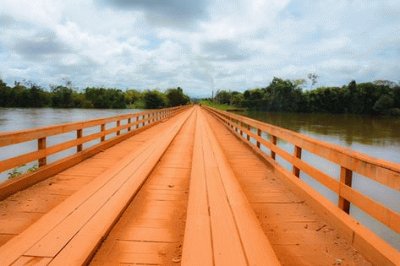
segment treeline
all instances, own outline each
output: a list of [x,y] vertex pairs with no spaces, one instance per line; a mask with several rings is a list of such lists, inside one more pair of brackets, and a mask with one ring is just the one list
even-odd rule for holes
[[228,104],[251,109],[267,111],[292,112],[344,113],[359,114],[377,114],[400,115],[400,84],[389,81],[378,81],[358,84],[353,80],[347,85],[340,87],[322,87],[310,90],[303,90],[302,87],[303,82],[282,79],[275,77],[269,85],[264,88],[248,89],[242,93],[236,91],[218,90],[213,100],[222,104]]
[[164,93],[157,90],[148,90],[142,91],[131,89],[124,91],[119,89],[95,87],[89,87],[81,91],[73,88],[69,82],[65,85],[51,85],[49,91],[35,84],[28,82],[21,83],[16,81],[14,86],[10,87],[0,79],[0,107],[43,107],[66,108],[102,108],[106,109],[125,108],[146,108],[151,109],[175,106],[184,105],[190,102],[189,96],[185,95],[180,87],[168,89]]

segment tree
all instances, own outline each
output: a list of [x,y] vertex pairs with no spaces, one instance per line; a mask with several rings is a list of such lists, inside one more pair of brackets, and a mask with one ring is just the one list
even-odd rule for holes
[[215,101],[218,103],[223,104],[230,104],[231,102],[231,93],[229,91],[225,90],[217,90],[215,97]]
[[142,97],[142,95],[140,91],[133,89],[129,89],[127,90],[126,90],[124,95],[125,99],[125,103],[128,105],[132,105],[133,104],[137,101]]
[[86,100],[88,100],[92,103],[94,108],[126,108],[125,100],[124,95],[122,91],[117,89],[95,88],[86,88],[85,91],[85,96]]
[[172,88],[167,90],[165,94],[167,98],[168,104],[168,106],[177,106],[184,105],[190,102],[190,100],[188,96],[184,94],[182,89],[179,87],[175,88]]
[[156,90],[148,90],[144,92],[144,96],[143,97],[145,104],[145,108],[154,109],[158,108],[162,108],[166,106],[166,102],[167,102],[165,95],[160,92]]
[[52,96],[51,97],[52,107],[66,108],[70,108],[75,107],[75,103],[74,101],[73,94],[74,92],[72,88],[68,88],[64,86],[53,86],[51,89]]
[[307,77],[311,82],[311,87],[310,85],[311,89],[318,81],[319,76],[315,73],[309,73],[307,76]]
[[393,107],[394,103],[394,99],[390,96],[386,94],[384,95],[382,95],[375,103],[373,107],[374,110],[379,113],[385,113],[387,112]]

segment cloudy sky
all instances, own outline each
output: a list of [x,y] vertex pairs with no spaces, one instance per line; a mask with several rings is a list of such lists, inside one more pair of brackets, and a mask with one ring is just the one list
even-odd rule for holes
[[213,89],[243,90],[249,88],[267,86],[274,76],[291,79],[306,78],[307,73],[314,72],[320,76],[318,85],[343,85],[354,79],[360,82],[381,79],[400,81],[400,0],[161,0],[0,0],[0,77],[8,83],[23,79],[32,81],[46,87],[50,84],[59,84],[68,78],[76,87],[95,86],[105,86],[121,88],[158,88],[162,90],[170,87],[181,86],[192,96],[208,96]]

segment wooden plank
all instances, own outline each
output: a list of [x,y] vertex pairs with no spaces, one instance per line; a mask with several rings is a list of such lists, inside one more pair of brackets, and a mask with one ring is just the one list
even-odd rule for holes
[[78,147],[84,143],[91,141],[104,136],[115,132],[119,130],[127,127],[127,125],[124,125],[117,128],[113,128],[97,133],[75,139],[57,144],[50,147],[46,147],[45,140],[41,142],[39,150],[32,152],[1,161],[0,162],[0,172],[5,171],[14,167],[17,167],[41,158],[45,158],[48,156],[76,146]]
[[[183,116],[168,129],[168,132],[164,133],[158,141],[154,140],[148,155],[141,153],[139,157],[145,157],[145,161],[125,168],[118,175],[122,177],[126,181],[119,186],[117,190],[113,189],[109,184],[106,189],[110,196],[96,214],[78,230],[68,242],[68,246],[60,246],[60,251],[56,253],[54,260],[49,265],[59,265],[68,262],[74,264],[82,264],[87,263],[104,237],[112,227],[141,187],[164,153],[191,113],[190,111]],[[97,194],[102,197],[97,199],[93,198],[93,201],[80,211],[82,215],[91,210],[91,205],[95,204],[99,200],[106,194],[98,192]],[[51,243],[55,241],[59,241],[60,237],[71,227],[66,226],[65,228],[60,228],[59,233],[53,235]],[[49,251],[41,249],[40,244],[35,244],[40,250],[31,249],[30,252],[42,254],[42,252],[46,253]],[[40,241],[48,244],[47,236]],[[77,213],[77,220],[80,222],[82,218]]]
[[[80,122],[76,122],[49,126],[31,129],[15,131],[11,132],[0,132],[0,147],[19,143],[33,140],[54,135],[61,134],[80,129],[96,126],[103,124],[114,122],[121,120],[135,117],[158,112],[162,110],[152,110],[138,113],[130,114],[119,115],[106,118],[96,119]],[[172,111],[171,115],[181,108],[185,110],[186,106],[181,107],[177,107],[167,108],[165,109]]]
[[[72,140],[57,144],[47,148],[45,147],[46,140],[42,138],[38,140],[38,151],[31,152],[11,158],[1,161],[0,162],[0,172],[8,170],[12,168],[17,167],[36,160],[39,159],[39,166],[44,166],[46,163],[46,157],[50,155],[76,146],[78,152],[82,150],[82,144],[93,140],[100,137],[102,142],[105,140],[105,136],[115,132],[117,132],[117,136],[119,136],[118,132],[131,126],[139,122],[135,122],[130,124],[120,125],[116,127],[106,130],[104,124],[101,125],[101,131],[84,137],[82,137],[82,129],[77,130],[77,136],[79,133],[81,137]],[[124,133],[128,134],[129,132]]]
[[[250,132],[245,129],[243,129],[246,134],[249,134],[263,145],[271,150],[271,153],[277,154],[287,161],[319,182],[334,192],[338,194],[339,192],[339,182],[323,172],[317,169],[305,162],[298,158],[293,156],[284,150],[260,137],[251,132]],[[252,146],[255,145],[249,142],[245,142]]]
[[206,129],[210,143],[209,147],[205,146],[204,148],[208,148],[213,150],[219,170],[221,180],[232,211],[246,257],[248,265],[280,265],[279,261],[275,254],[269,241],[264,233],[256,216],[232,170],[217,140],[208,124],[207,123]]
[[340,186],[340,194],[343,199],[354,204],[358,207],[377,220],[384,224],[395,232],[400,233],[400,214],[397,212],[390,209],[357,191],[346,185],[341,183]]
[[[77,132],[77,139],[83,138],[82,137],[82,129],[78,129]],[[83,151],[82,150],[83,146],[82,144],[78,144],[77,147],[77,152]]]
[[30,265],[41,266],[45,266],[49,264],[51,260],[51,258],[41,257],[21,256],[16,262],[11,265],[13,265],[17,266],[18,265],[22,265],[26,266]]
[[247,265],[246,259],[239,234],[237,230],[235,220],[231,211],[230,206],[225,193],[215,156],[211,148],[207,134],[204,127],[206,122],[204,121],[202,116],[199,116],[202,131],[203,155],[205,170],[205,176],[208,195],[208,199],[212,234],[212,239],[214,255],[214,263],[217,265]]
[[[257,128],[257,135],[261,138],[262,131],[261,130]],[[256,145],[259,149],[260,147],[260,143],[257,139]]]
[[[135,150],[133,155],[126,158],[119,163],[119,167],[117,166],[105,172],[91,183],[73,195],[55,208],[52,212],[45,215],[35,224],[18,236],[14,238],[5,245],[0,248],[0,257],[5,258],[4,264],[10,264],[28,250],[35,246],[40,252],[44,246],[47,246],[43,252],[48,254],[51,253],[60,254],[54,250],[61,246],[64,247],[57,237],[54,243],[42,242],[43,246],[38,245],[38,240],[51,239],[50,235],[48,235],[48,231],[53,231],[62,226],[62,222],[68,220],[73,222],[70,226],[75,228],[85,220],[84,218],[97,209],[86,209],[87,212],[79,213],[82,215],[78,216],[76,221],[69,216],[77,211],[77,206],[98,206],[107,199],[97,196],[99,191],[110,191],[111,187],[115,187],[118,183],[123,184],[120,179],[113,178],[121,172],[121,167],[132,161],[134,163],[140,163],[135,159],[138,155],[143,160],[151,154],[152,149],[157,148],[158,142],[142,146],[140,150]],[[95,197],[97,201],[86,202],[82,205],[82,199],[93,199]],[[67,226],[63,232],[75,235]],[[165,142],[165,136],[160,134],[159,138]],[[114,182],[114,186],[104,186],[110,182]],[[64,233],[60,237],[67,240]],[[171,130],[177,130],[174,126]],[[132,171],[125,170],[129,172],[132,174]],[[97,243],[88,243],[90,245]],[[33,248],[31,252],[36,251]],[[80,243],[86,242],[81,240]],[[180,117],[180,121],[184,118]]]
[[269,145],[271,152],[271,157],[274,161],[276,159],[276,155],[275,150],[273,147],[274,146],[276,146],[277,142],[277,137],[273,135],[270,135],[270,141],[272,145],[270,147]]
[[[203,154],[203,149],[201,123],[200,125],[199,120],[197,117],[196,122],[195,136],[192,159],[192,165],[188,204],[182,255],[182,265],[202,265],[206,266],[210,265],[214,265],[213,260],[213,255],[211,233],[211,228],[207,195],[207,189],[205,181],[205,170]],[[198,110],[195,115],[198,116]]]
[[[351,187],[352,183],[352,171],[346,168],[342,167],[341,166],[340,173],[340,182],[350,187]],[[350,202],[341,196],[342,193],[341,192],[339,188],[338,207],[344,211],[349,214],[350,210]],[[341,185],[340,188],[342,187]]]
[[[301,159],[302,149],[300,147],[296,146],[294,146],[294,157],[300,159]],[[292,171],[295,176],[299,177],[300,175],[300,169],[293,164],[293,166]]]
[[250,125],[286,141],[290,143],[342,166],[352,171],[370,178],[384,185],[394,189],[400,192],[400,165],[395,163],[379,159],[336,145],[317,140],[298,133],[265,123],[242,116],[206,107],[207,109],[225,119],[233,118]]
[[81,152],[81,153],[72,155],[60,160],[42,167],[37,171],[20,176],[6,181],[0,184],[0,199],[3,199],[14,193],[19,191],[45,179],[66,169],[110,147],[126,139],[147,129],[152,126],[158,124],[154,122],[154,124],[143,127],[139,129],[120,136],[112,138],[100,143],[93,146]]
[[[45,137],[43,138],[39,138],[38,141],[38,151],[42,151],[46,149],[46,139]],[[47,160],[46,156],[40,157],[39,158],[38,163],[39,167],[42,167],[46,165],[47,164]],[[16,166],[23,165],[25,162],[22,163],[18,165],[14,165]],[[14,167],[13,165],[12,167],[6,169],[8,169]],[[0,172],[2,171],[0,167]]]
[[[338,208],[328,200],[291,173],[276,162],[259,149],[253,146],[249,145],[255,153],[269,165],[273,165],[274,174],[288,185],[290,189],[305,199],[310,206],[321,215],[330,221],[343,235],[348,240],[370,261],[377,265],[397,265],[400,260],[400,253],[395,249],[358,222]],[[248,143],[242,140],[243,142]]]
[[[356,191],[348,187],[351,183],[351,170],[341,167],[341,181],[347,185],[340,184],[335,180],[322,172],[310,166],[297,158],[291,156],[285,151],[270,144],[262,139],[259,139],[259,141],[281,156],[300,170],[300,169],[339,195],[339,207],[343,210],[348,213],[351,201],[370,215],[390,228],[398,232],[400,225],[399,214],[387,208]],[[245,130],[243,128],[245,134],[253,134]],[[258,138],[254,133],[251,137]]]
[[100,140],[101,142],[105,141],[105,134],[103,132],[105,131],[105,127],[106,128],[104,123],[102,124],[101,125],[100,130],[101,136]]

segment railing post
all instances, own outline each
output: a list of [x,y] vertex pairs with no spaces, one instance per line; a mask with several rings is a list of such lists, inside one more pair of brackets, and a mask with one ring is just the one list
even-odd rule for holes
[[[120,125],[120,120],[117,120],[116,125],[117,129]],[[118,130],[116,134],[118,137],[120,134],[120,130]]]
[[[352,186],[352,171],[342,166],[341,165],[340,176],[340,185],[344,184],[350,187]],[[344,211],[349,214],[350,208],[350,202],[344,198],[340,195],[340,186],[339,189],[339,194],[338,203],[338,207]]]
[[[101,124],[101,128],[100,131],[103,132],[105,131],[105,124]],[[101,137],[101,142],[105,141],[105,135],[104,135],[102,136]]]
[[[302,148],[295,145],[294,148],[294,157],[299,158],[297,159],[301,159],[302,149]],[[293,166],[292,173],[297,177],[301,176],[300,175],[300,169],[298,168],[293,164]]]
[[[260,138],[261,136],[261,130],[259,129],[257,129],[257,134]],[[259,141],[257,140],[256,144],[259,149],[261,146]]]
[[128,132],[131,131],[131,124],[130,126],[131,122],[131,118],[129,117],[127,122],[129,126],[128,127]]
[[240,120],[239,126],[240,124],[240,135],[243,136],[243,131],[242,130],[243,124]]
[[[271,143],[275,146],[277,144],[277,140],[276,136],[272,135],[270,135],[271,139]],[[276,157],[276,154],[271,148],[271,155],[272,159],[276,160],[275,159]]]
[[136,118],[136,128],[137,130],[139,128],[139,124],[141,123],[138,123],[139,119],[139,114]]
[[[248,132],[247,135],[247,140],[250,141],[250,136]],[[250,125],[247,125],[247,128],[250,133]]]
[[[42,150],[46,149],[46,137],[42,137],[44,138],[39,138],[38,141],[38,149],[39,151]],[[38,166],[41,167],[46,165],[47,163],[47,157],[45,156],[46,157],[39,158],[38,161]]]
[[[82,129],[78,129],[76,133],[77,139],[78,141],[82,136]],[[83,145],[82,144],[78,144],[77,147],[77,152],[83,151],[82,150]]]

